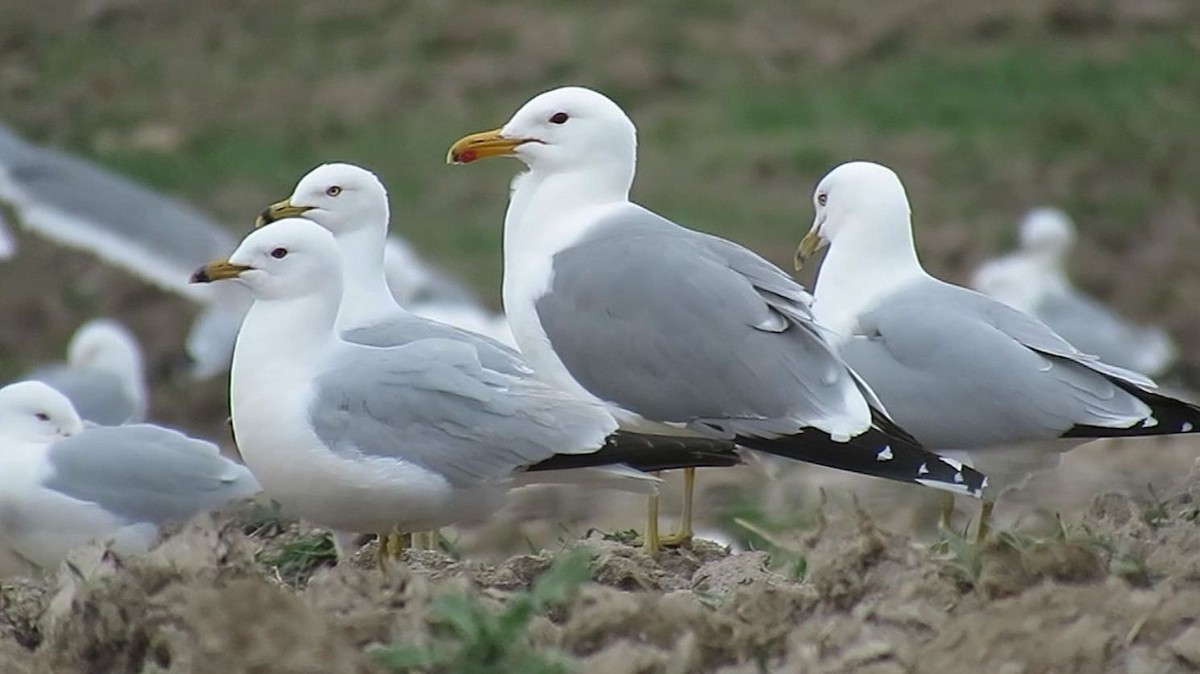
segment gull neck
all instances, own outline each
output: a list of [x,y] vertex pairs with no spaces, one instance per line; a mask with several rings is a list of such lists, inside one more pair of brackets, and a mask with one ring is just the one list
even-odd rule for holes
[[338,234],[335,238],[343,256],[343,283],[341,307],[337,314],[336,327],[339,332],[375,324],[394,316],[399,308],[387,284],[384,262],[384,249],[386,241],[386,225],[382,227],[363,227],[356,230]]

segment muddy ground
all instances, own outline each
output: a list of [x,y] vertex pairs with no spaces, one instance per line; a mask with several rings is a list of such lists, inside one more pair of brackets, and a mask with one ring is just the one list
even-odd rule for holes
[[[563,545],[492,564],[458,559],[443,552],[411,550],[384,571],[375,567],[371,543],[349,564],[334,568],[324,556],[310,559],[316,570],[286,565],[284,550],[314,533],[295,523],[263,516],[262,505],[242,504],[183,524],[145,558],[118,557],[97,547],[80,551],[62,571],[37,581],[4,581],[0,611],[0,646],[4,672],[287,672],[512,671],[517,663],[562,663],[580,672],[948,672],[1185,672],[1200,669],[1200,465],[1181,485],[1151,501],[1114,491],[1096,495],[1077,519],[1041,537],[1003,533],[981,547],[952,535],[933,542],[890,533],[863,508],[834,498],[815,511],[814,526],[787,536],[775,553],[732,550],[704,540],[652,559],[635,546],[597,533],[566,544],[591,551],[587,583],[568,583],[564,601],[536,611],[503,648],[411,670],[388,668],[372,649],[392,644],[448,650],[487,639],[454,637],[445,597],[470,596],[470,605],[493,617],[520,598],[563,552]],[[542,660],[502,660],[518,647]]]

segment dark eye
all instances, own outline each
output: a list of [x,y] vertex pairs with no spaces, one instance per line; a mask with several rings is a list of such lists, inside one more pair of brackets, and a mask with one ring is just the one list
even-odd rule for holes
[[549,118],[549,122],[554,124],[559,125],[563,124],[568,121],[569,117],[568,113],[562,112],[558,112]]
[[331,197],[336,197],[342,192],[342,188],[336,185],[332,185],[326,189],[326,194]]
[[823,193],[819,193],[817,197],[817,201],[820,206],[826,206],[827,202],[827,194]]
[[34,416],[40,421],[49,421],[50,419],[49,415],[44,412],[39,412]]
[[276,259],[281,259],[287,256],[288,250],[282,247],[278,247],[271,251],[270,255]]

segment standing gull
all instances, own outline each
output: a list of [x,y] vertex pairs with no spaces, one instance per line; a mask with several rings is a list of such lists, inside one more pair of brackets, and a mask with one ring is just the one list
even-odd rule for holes
[[[1064,438],[1077,443],[1098,437],[1155,435],[1195,432],[1200,424],[1200,408],[1154,392],[1155,384],[1142,375],[1106,363],[1080,351],[1036,319],[1005,304],[930,276],[921,266],[914,245],[908,199],[899,178],[888,168],[865,161],[840,165],[821,180],[814,193],[816,220],[797,251],[797,266],[826,243],[830,247],[817,276],[813,311],[818,321],[828,328],[846,362],[869,383],[894,419],[926,446],[942,451],[975,452],[1019,443]],[[982,537],[992,503],[986,502],[979,532]]]
[[117,551],[145,552],[157,537],[159,526],[261,491],[247,469],[220,456],[216,446],[158,426],[140,424],[115,427],[86,427],[66,397],[39,381],[15,383],[0,389],[0,528],[0,576],[53,569],[70,550],[92,541],[110,541]]
[[[870,403],[870,394],[827,345],[810,313],[808,293],[784,272],[737,244],[681,227],[628,200],[636,163],[635,126],[615,103],[595,91],[570,86],[541,94],[524,105],[502,128],[466,136],[452,145],[447,160],[460,164],[495,156],[515,156],[530,168],[514,181],[504,229],[504,304],[517,343],[540,377],[582,398],[607,406],[626,428],[678,432],[682,429],[783,456],[864,474],[979,494],[985,478],[918,447],[895,430],[890,434],[872,426],[887,422]],[[690,510],[686,501],[680,535],[690,537]],[[688,474],[685,495],[690,495],[692,475]]]
[[570,480],[559,469],[584,468],[610,485],[641,492],[654,491],[658,481],[643,473],[619,467],[590,470],[607,463],[624,463],[640,469],[735,463],[732,450],[697,452],[683,444],[643,454],[609,442],[618,425],[601,406],[579,401],[530,376],[527,369],[483,348],[484,338],[462,339],[454,329],[417,335],[397,346],[371,346],[347,341],[334,329],[342,299],[343,258],[333,234],[307,219],[288,218],[251,232],[228,260],[214,262],[195,272],[197,283],[238,278],[256,297],[238,335],[231,376],[231,408],[234,430],[242,455],[269,495],[293,513],[338,532],[339,550],[346,550],[346,532],[424,531],[493,513],[508,489],[525,483]]
[[117,425],[144,420],[147,409],[147,387],[142,352],[135,336],[123,325],[113,319],[93,319],[79,327],[68,344],[66,363],[38,367],[23,378],[42,381],[66,396],[82,418],[86,421],[101,425]]
[[1107,363],[1153,376],[1163,374],[1175,360],[1177,351],[1169,336],[1161,329],[1134,325],[1117,315],[1098,301],[1075,289],[1067,277],[1066,261],[1075,240],[1075,227],[1065,212],[1052,208],[1037,208],[1027,214],[1020,225],[1020,248],[1012,254],[986,263],[976,271],[972,284],[979,291],[1036,317],[1083,352],[1095,355]]

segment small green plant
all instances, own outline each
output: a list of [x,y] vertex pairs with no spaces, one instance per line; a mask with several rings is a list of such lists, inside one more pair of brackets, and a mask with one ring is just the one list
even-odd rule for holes
[[978,581],[982,567],[979,545],[975,541],[973,536],[947,529],[942,529],[939,540],[932,545],[930,549],[933,553],[946,556],[968,584],[973,585]]
[[583,547],[564,552],[530,589],[513,596],[502,610],[495,612],[476,597],[462,593],[448,594],[435,599],[431,620],[435,637],[428,644],[402,643],[376,649],[372,652],[376,658],[396,672],[452,672],[456,674],[498,674],[512,672],[535,674],[567,674],[575,669],[570,655],[555,651],[536,650],[529,645],[526,634],[533,618],[553,606],[563,604],[580,585],[589,579],[592,553]]
[[260,552],[256,558],[259,563],[275,568],[281,578],[290,583],[308,576],[319,567],[336,563],[337,554],[332,538],[327,532],[306,536],[284,543],[277,552],[267,551]]
[[1154,485],[1147,485],[1148,495],[1148,500],[1142,514],[1143,521],[1154,529],[1164,525],[1170,521],[1169,504],[1167,499],[1159,497],[1153,486]]

